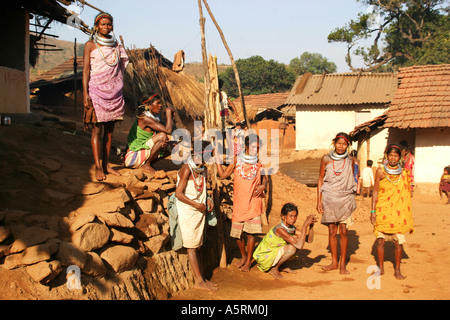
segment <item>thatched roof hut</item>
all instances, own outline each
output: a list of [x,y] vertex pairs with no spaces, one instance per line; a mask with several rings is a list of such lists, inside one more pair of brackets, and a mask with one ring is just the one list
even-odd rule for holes
[[173,72],[171,69],[170,61],[163,57],[152,45],[149,49],[128,49],[127,51],[133,68],[125,74],[124,85],[124,95],[128,107],[134,110],[153,93],[158,93],[162,98],[164,106],[171,106],[176,110],[175,121],[177,128],[185,128],[191,131],[194,120],[203,120],[205,106],[203,85],[193,78],[182,73]]

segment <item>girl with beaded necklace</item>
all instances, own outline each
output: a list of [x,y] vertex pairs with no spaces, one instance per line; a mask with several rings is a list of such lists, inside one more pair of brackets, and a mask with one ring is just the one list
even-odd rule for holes
[[[305,220],[302,226],[301,230],[297,230],[295,226],[298,215],[298,207],[292,203],[285,203],[281,210],[280,223],[269,230],[257,247],[253,255],[254,259],[258,263],[258,267],[262,272],[267,272],[277,279],[281,279],[285,277],[280,273],[280,267],[287,263],[291,258],[295,258],[296,251],[303,248],[305,242],[312,243],[314,235],[314,224],[317,218],[313,215],[309,215]],[[282,270],[289,273],[295,273],[295,271],[287,267]]]
[[161,113],[162,103],[161,97],[157,94],[153,94],[136,109],[136,118],[129,132],[127,140],[128,140],[127,151],[124,160],[125,167],[138,168],[146,172],[153,173],[156,171],[152,166],[152,162],[157,161],[160,153],[164,153],[169,142],[168,136],[172,133],[174,110],[170,107],[166,107],[165,114],[166,121],[163,125],[158,115]]
[[378,265],[380,269],[380,273],[384,275],[384,247],[385,241],[394,241],[395,247],[395,261],[394,266],[396,279],[402,279],[406,278],[400,273],[400,262],[406,233],[412,233],[414,229],[411,208],[411,194],[410,189],[411,177],[408,169],[403,169],[399,163],[402,153],[400,146],[392,144],[387,147],[386,156],[387,160],[382,167],[378,168],[376,172],[372,200],[371,222],[374,226],[374,231],[376,238],[377,247]]
[[[258,155],[259,147],[261,143],[260,139],[256,134],[252,133],[245,137],[244,144],[244,149],[238,156],[234,157],[234,162],[224,169],[216,151],[217,170],[218,174],[221,179],[225,179],[233,173],[233,203],[232,224],[230,234],[231,237],[235,238],[241,254],[241,260],[235,265],[242,271],[249,271],[252,260],[252,256],[255,245],[255,234],[262,234],[262,224],[261,216],[263,209],[263,199],[268,180],[266,175],[261,174],[262,168]],[[247,236],[247,244],[245,243],[244,234]]]
[[217,291],[217,285],[208,280],[204,279],[200,269],[197,252],[203,243],[204,230],[207,211],[212,209],[212,200],[207,204],[207,193],[206,189],[207,179],[207,170],[205,166],[204,156],[209,145],[207,141],[202,141],[202,149],[198,151],[194,150],[189,157],[184,165],[179,169],[177,177],[177,184],[175,193],[179,227],[180,227],[183,245],[187,250],[189,260],[194,272],[195,284],[195,288],[213,291]]
[[[356,204],[355,195],[357,186],[354,177],[354,159],[349,156],[350,140],[348,134],[340,131],[333,140],[334,149],[329,153],[324,155],[321,160],[317,190],[317,212],[322,215],[321,223],[327,226],[329,230],[329,243],[332,259],[332,264],[322,267],[323,271],[328,271],[339,268],[341,274],[348,274],[346,267],[346,256],[348,240],[347,231],[352,222],[351,216],[356,208]],[[337,250],[337,234],[339,230],[340,240],[341,257],[339,264]]]
[[[106,179],[106,174],[121,175],[108,165],[114,127],[116,122],[123,119],[124,109],[123,86],[123,75],[129,60],[125,50],[117,41],[113,33],[113,19],[111,15],[103,12],[95,18],[93,34],[92,38],[86,42],[84,50],[83,71],[83,94],[84,112],[83,121],[85,125],[85,130],[88,130],[88,124],[92,126],[91,144],[95,163],[95,178],[99,181]],[[100,156],[101,150],[103,153],[102,162],[100,162]],[[102,128],[104,131],[104,136],[101,142]]]

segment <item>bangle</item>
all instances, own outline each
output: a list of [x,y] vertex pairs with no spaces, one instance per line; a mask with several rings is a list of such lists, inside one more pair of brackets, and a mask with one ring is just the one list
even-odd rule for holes
[[373,210],[369,213],[373,214],[371,213],[376,213],[376,210]]

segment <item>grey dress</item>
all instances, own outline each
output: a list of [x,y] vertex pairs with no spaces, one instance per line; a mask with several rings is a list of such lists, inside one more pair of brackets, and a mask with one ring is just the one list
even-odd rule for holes
[[[334,170],[333,169],[333,160],[325,167],[325,174],[322,187],[321,186],[322,197],[323,213],[321,221],[322,224],[335,223],[341,222],[346,220],[350,217],[356,208],[356,204],[355,195],[357,186],[354,178],[352,161],[350,157],[345,157],[345,164],[343,159],[334,161]],[[340,171],[343,166],[341,174],[337,175],[333,170]]]

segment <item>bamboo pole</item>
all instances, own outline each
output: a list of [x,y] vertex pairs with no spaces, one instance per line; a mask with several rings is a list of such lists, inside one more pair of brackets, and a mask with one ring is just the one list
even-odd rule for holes
[[249,129],[251,128],[249,120],[247,116],[246,109],[244,101],[244,97],[242,93],[241,84],[239,75],[233,56],[224,36],[224,35],[213,14],[212,13],[210,8],[206,0],[202,0],[210,16],[220,35],[222,39],[224,45],[228,53],[234,72],[237,85],[239,94],[241,99],[241,104],[244,117],[244,119],[246,122],[247,126]]
[[[213,173],[211,177],[213,193],[214,210],[216,214],[217,220],[218,243],[218,247],[220,255],[220,262],[219,264],[221,268],[227,268],[227,261],[225,243],[225,239],[223,229],[223,216],[220,207],[220,199],[219,182],[217,178],[217,168],[214,164],[212,170]],[[201,36],[202,58],[205,76],[205,115],[206,128],[211,128],[212,122],[209,101],[209,97],[211,93],[210,77],[207,56],[206,50],[205,29],[205,20],[202,9],[201,0],[198,0],[198,4],[199,8]]]
[[74,44],[74,60],[73,64],[74,78],[74,105],[73,107],[74,115],[76,114],[77,104],[77,71],[78,67],[77,56],[77,40],[75,37]]

